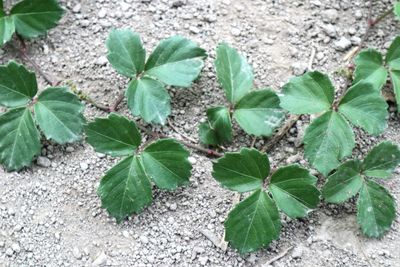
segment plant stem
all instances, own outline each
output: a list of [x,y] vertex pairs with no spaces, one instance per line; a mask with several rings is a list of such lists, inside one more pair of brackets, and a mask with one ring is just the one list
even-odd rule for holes
[[66,84],[70,87],[71,91],[77,95],[81,100],[86,102],[101,110],[106,112],[110,112],[110,108],[106,105],[105,105],[98,103],[95,101],[88,95],[81,91],[82,90],[77,89],[77,86],[71,81],[67,81]]
[[197,143],[197,141],[183,133],[178,129],[175,126],[169,118],[167,118],[168,125],[177,133],[183,137],[185,139],[193,143]]
[[124,99],[125,93],[123,89],[119,94],[116,101],[110,106],[110,111],[113,112],[117,111],[119,105],[122,101]]

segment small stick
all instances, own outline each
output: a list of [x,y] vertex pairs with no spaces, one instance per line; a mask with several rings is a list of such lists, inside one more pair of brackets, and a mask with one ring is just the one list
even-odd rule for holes
[[273,258],[267,262],[266,261],[265,266],[271,265],[273,263],[279,260],[288,254],[288,252],[289,252],[295,247],[291,246],[289,247],[280,254]]
[[110,112],[114,112],[117,111],[119,105],[122,101],[124,99],[125,93],[123,89],[119,94],[116,101],[110,106]]
[[254,147],[257,140],[257,138],[255,135],[252,140],[251,145],[250,147],[253,148]]
[[312,67],[314,59],[316,54],[316,50],[315,47],[312,47],[311,54],[308,64],[308,71],[312,71],[313,69]]
[[197,143],[197,141],[183,133],[178,129],[175,126],[169,118],[167,118],[168,125],[177,133],[185,139],[193,143]]

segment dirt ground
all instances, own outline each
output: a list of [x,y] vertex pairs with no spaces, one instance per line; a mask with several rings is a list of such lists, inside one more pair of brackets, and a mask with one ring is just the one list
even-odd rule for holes
[[[154,203],[142,213],[118,224],[102,209],[96,191],[101,177],[117,160],[97,153],[85,142],[62,146],[46,142],[41,155],[52,161],[49,167],[33,166],[19,172],[8,173],[0,168],[0,266],[268,266],[269,261],[289,248],[294,247],[280,259],[274,262],[272,266],[400,266],[400,223],[398,217],[390,230],[381,240],[367,239],[361,235],[356,222],[354,201],[341,205],[321,204],[319,209],[303,220],[291,220],[282,214],[283,227],[280,239],[272,243],[269,248],[247,255],[240,255],[230,247],[225,251],[217,247],[204,233],[221,240],[223,233],[223,222],[234,201],[234,194],[220,187],[211,175],[211,159],[196,152],[192,152],[193,173],[190,186],[172,192],[154,191]],[[312,68],[329,74],[337,88],[345,86],[345,80],[335,73],[344,66],[343,57],[352,47],[358,44],[365,31],[368,3],[361,0],[307,0],[303,1],[267,0],[242,1],[236,0],[181,0],[177,1],[157,0],[62,0],[66,13],[59,26],[50,31],[47,37],[28,41],[30,55],[45,71],[64,81],[72,81],[83,91],[102,103],[112,103],[128,81],[115,72],[107,61],[105,43],[108,33],[113,28],[130,28],[140,33],[149,54],[159,40],[174,34],[181,34],[198,42],[209,54],[200,79],[189,89],[172,88],[173,112],[171,118],[177,129],[198,140],[198,124],[205,120],[205,110],[212,105],[224,103],[224,95],[215,78],[213,63],[217,44],[222,41],[228,42],[247,56],[255,71],[255,79],[257,88],[271,87],[277,91],[292,75],[299,75],[308,69],[313,57]],[[296,162],[307,165],[303,158],[303,149],[298,143],[310,117],[304,116],[269,155],[273,166]],[[372,137],[357,129],[357,146],[354,151],[354,156],[361,156],[382,139],[400,143],[400,118],[392,105],[388,130],[382,136]],[[400,23],[393,16],[376,26],[366,44],[384,51],[398,32]],[[236,128],[233,144],[227,150],[236,151],[241,147],[250,145],[251,138]],[[0,63],[4,64],[10,59],[18,57],[15,40],[0,50]],[[392,179],[384,181],[399,205],[400,193],[399,170]],[[390,7],[392,0],[375,1],[374,15]],[[84,113],[89,120],[106,114],[88,105]],[[180,138],[169,126],[154,126],[155,130]],[[119,112],[129,115],[124,101]],[[265,141],[257,140],[256,147],[261,148]],[[40,78],[42,89],[46,83]],[[320,184],[324,184],[324,178],[320,176]]]

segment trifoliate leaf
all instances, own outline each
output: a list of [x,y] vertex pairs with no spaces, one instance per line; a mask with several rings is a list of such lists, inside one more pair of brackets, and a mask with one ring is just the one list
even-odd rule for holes
[[313,72],[309,72],[299,77],[292,78],[282,89],[282,95],[280,98],[282,107],[293,114],[313,114],[329,110],[334,100],[334,88],[328,76],[319,72],[315,71]]
[[15,27],[13,18],[8,16],[2,16],[0,13],[0,46],[2,46],[11,39],[13,34],[15,31]]
[[338,166],[341,159],[351,154],[355,144],[354,134],[349,124],[339,113],[332,111],[328,111],[313,121],[306,130],[304,138],[305,150],[305,156],[311,164],[325,176],[332,170]]
[[257,136],[271,136],[276,128],[280,125],[285,115],[284,110],[279,107],[280,102],[278,97],[272,90],[260,90],[249,93],[242,98],[235,107],[235,111],[233,115],[234,118],[245,132]]
[[221,185],[234,191],[243,192],[251,191],[257,189],[262,188],[263,182],[268,176],[270,168],[267,155],[262,153],[255,149],[242,148],[239,153],[225,153],[224,156],[213,163],[213,170],[212,175]]
[[201,49],[193,42],[181,36],[174,36],[163,40],[162,40],[147,60],[145,67],[145,75],[151,76],[168,85],[184,87],[189,87],[194,80],[198,77],[200,72],[204,65],[203,60],[206,56],[205,50]]
[[316,208],[319,202],[320,193],[315,186],[317,179],[316,177],[310,174],[308,170],[303,168],[298,165],[288,165],[290,166],[283,167],[277,170],[271,177],[269,188],[278,207],[291,218],[305,217],[311,210]]
[[388,106],[386,102],[379,92],[374,89],[371,84],[360,81],[360,82],[352,86],[346,93],[339,104],[339,112],[343,114],[351,123],[362,128],[371,134],[377,135],[383,132],[387,126],[388,111],[387,110]]
[[354,79],[353,83],[355,84],[364,79],[364,82],[371,83],[376,91],[380,91],[383,86],[386,82],[388,73],[384,65],[383,59],[381,53],[373,49],[369,49],[361,52],[358,55],[355,59],[355,63],[356,67],[354,73]]
[[11,10],[10,14],[13,18],[15,24],[15,28],[18,33],[22,36],[26,38],[32,38],[46,33],[46,31],[56,26],[58,22],[61,18],[64,12],[56,0],[23,0],[15,5]]
[[362,167],[364,174],[371,177],[382,178],[389,178],[392,174],[395,169],[400,163],[400,151],[398,146],[390,142],[386,141],[381,143],[373,148],[364,159]]
[[7,65],[0,66],[0,105],[11,107],[15,107],[27,104],[37,93],[37,83],[36,79],[35,74],[29,71],[22,65],[18,64],[14,61],[10,61]]
[[40,135],[34,123],[31,112],[25,107],[10,109],[9,111],[0,115],[0,162],[10,171],[15,170],[19,170],[24,167],[30,165],[34,157],[40,153]]
[[278,209],[272,199],[263,191],[260,188],[247,198],[242,201],[231,210],[225,223],[225,240],[229,242],[235,248],[241,253],[246,253],[251,252],[268,245],[273,240],[279,237],[281,226]]
[[52,139],[58,143],[63,144],[69,142],[73,142],[80,139],[85,121],[82,113],[84,106],[76,95],[68,91],[68,88],[55,87],[47,89],[40,94],[37,102],[34,106],[35,113],[35,117],[40,127],[47,139]]
[[146,122],[150,123],[165,124],[166,119],[171,112],[170,101],[170,97],[168,93],[164,87],[161,83],[153,79],[144,77],[140,79],[131,81],[126,92],[128,106],[134,116],[141,116]]
[[236,103],[253,88],[253,80],[254,79],[252,69],[248,63],[244,56],[240,55],[236,50],[225,43],[221,43],[217,48],[217,57],[215,61],[215,64],[218,80],[225,92],[226,97],[230,103]]
[[207,113],[208,121],[204,123],[200,124],[199,130],[199,134],[201,143],[209,145],[220,145],[224,143],[232,141],[232,127],[230,115],[228,109],[224,107],[218,106],[219,107],[208,108]]
[[142,72],[145,65],[145,61],[146,53],[141,41],[140,36],[136,33],[128,29],[122,29],[118,30],[113,30],[111,31],[107,40],[106,45],[108,49],[108,53],[107,57],[111,65],[121,74],[127,77],[132,78],[136,78],[136,75]]
[[172,139],[162,139],[155,142],[146,147],[141,156],[142,163],[145,169],[146,174],[148,175],[159,188],[172,190],[180,186],[189,184],[189,179],[192,167],[188,160],[189,152],[178,142]]
[[363,184],[363,179],[360,174],[361,170],[361,162],[358,160],[351,160],[346,162],[338,167],[335,173],[334,173],[327,178],[327,181],[322,190],[322,194],[324,198],[327,202],[334,203],[341,203],[349,199],[357,194],[361,188]]
[[150,181],[146,174],[138,156],[129,156],[121,161],[109,170],[101,180],[98,192],[102,202],[102,207],[104,208],[119,222],[134,212],[138,213],[141,211],[152,202],[152,189]]
[[85,127],[88,143],[94,147],[95,151],[113,156],[119,156],[132,155],[135,150],[141,143],[141,136],[134,122],[129,120],[125,117],[112,112],[107,118],[96,118],[95,121],[90,123]]
[[365,181],[361,189],[358,201],[357,202],[357,220],[361,227],[363,233],[369,237],[380,237],[389,229],[394,220],[396,215],[394,199],[386,189],[380,185],[372,181]]
[[395,95],[398,108],[399,110],[400,108],[400,37],[396,37],[390,46],[386,55],[386,62],[389,68],[389,71]]

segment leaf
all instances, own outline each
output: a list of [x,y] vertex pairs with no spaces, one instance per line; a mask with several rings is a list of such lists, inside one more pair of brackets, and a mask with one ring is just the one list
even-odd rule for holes
[[194,80],[198,77],[200,72],[204,65],[203,60],[206,56],[206,52],[191,41],[181,36],[175,36],[162,40],[147,60],[145,67],[145,75],[151,76],[168,85],[184,87],[189,87]]
[[227,142],[231,142],[232,138],[232,126],[229,111],[227,108],[220,106],[216,107],[210,108],[207,111],[208,121],[204,123],[200,124],[199,130],[199,134],[201,143],[211,145],[220,145]]
[[386,62],[389,68],[389,71],[395,95],[398,108],[399,110],[400,108],[400,37],[396,37],[390,46],[386,55]]
[[85,128],[88,142],[98,152],[114,156],[121,156],[132,155],[141,142],[141,136],[134,122],[121,115],[112,112],[107,118],[96,118],[94,122],[89,123]]
[[391,80],[393,87],[394,92],[397,105],[398,110],[400,110],[400,70],[390,70],[390,74]]
[[358,193],[361,188],[363,184],[363,179],[360,174],[361,170],[361,162],[358,160],[350,160],[339,166],[335,173],[334,173],[327,178],[327,181],[322,190],[322,194],[324,198],[327,202],[334,203],[342,203],[347,200],[354,196]]
[[363,233],[369,237],[380,237],[389,229],[396,216],[394,199],[386,189],[380,185],[372,181],[366,181],[362,186],[357,204],[357,220],[361,227]]
[[26,107],[21,107],[19,108],[11,109],[7,112],[0,114],[0,162],[10,171],[17,170],[30,165],[34,157],[40,153],[41,146],[40,145],[40,135],[34,123],[31,112]]
[[236,103],[253,88],[253,80],[254,80],[252,68],[247,62],[246,58],[238,53],[236,50],[225,43],[221,43],[217,48],[216,53],[217,53],[217,57],[215,61],[215,64],[217,75],[218,80],[225,92],[226,97],[230,103]]
[[395,2],[394,5],[394,12],[395,14],[399,19],[400,15],[400,2]]
[[312,166],[313,166],[325,176],[332,170],[338,166],[340,162],[338,161],[351,154],[355,144],[354,133],[346,120],[339,114],[333,111],[328,111],[313,121],[306,130],[304,138],[305,150],[305,156],[309,161]]
[[[12,36],[15,31],[15,27],[13,18],[8,16],[4,16],[0,15],[0,46],[2,46],[10,40],[11,40]],[[1,10],[0,13],[2,10],[0,9]]]
[[189,179],[192,167],[188,160],[189,152],[178,142],[172,139],[160,139],[146,147],[141,156],[143,166],[144,166],[146,174],[150,177],[159,188],[171,190],[181,186],[189,184]]
[[19,34],[25,38],[32,38],[46,33],[46,31],[56,26],[58,22],[61,18],[64,12],[56,0],[24,0],[14,5],[10,12],[14,20],[16,30]]
[[29,71],[22,65],[18,64],[14,61],[10,61],[7,65],[0,65],[0,105],[10,107],[14,107],[21,106],[26,104],[36,95],[37,91],[37,85],[36,78],[34,73]]
[[268,195],[268,194],[259,189],[235,206],[235,208],[230,211],[227,219],[224,224],[225,226],[225,240],[229,242],[235,248],[241,253],[246,253],[251,252],[268,245],[273,240],[279,237],[281,226],[278,209],[273,201]]
[[388,106],[381,94],[374,89],[371,84],[365,83],[361,81],[350,88],[339,103],[339,112],[343,114],[350,122],[357,126],[361,127],[369,133],[375,135],[382,133],[387,127],[387,119],[389,115],[387,110]]
[[293,114],[313,114],[329,110],[334,100],[334,88],[328,76],[317,71],[309,72],[302,76],[293,78],[283,87],[281,97],[280,95],[281,106]]
[[359,53],[355,59],[355,63],[356,67],[354,73],[354,78],[353,85],[364,79],[364,82],[371,83],[376,91],[380,91],[384,84],[386,84],[387,76],[388,74],[385,68],[383,60],[381,53],[373,49],[368,49]]
[[224,156],[213,163],[213,170],[212,175],[221,185],[232,190],[240,192],[246,192],[262,188],[263,182],[268,176],[270,170],[269,161],[267,155],[262,153],[255,149],[242,148],[239,153],[225,153]]
[[278,207],[290,217],[293,218],[305,217],[310,211],[318,206],[320,193],[315,186],[317,179],[316,177],[310,174],[308,170],[303,168],[298,165],[288,165],[290,166],[283,167],[277,170],[271,177],[269,188]]
[[35,117],[40,127],[47,139],[52,139],[58,143],[62,144],[79,140],[81,137],[85,120],[82,114],[84,106],[76,95],[68,91],[68,88],[56,87],[51,87],[42,92],[39,96],[37,102],[34,106],[35,113]]
[[387,141],[381,143],[373,148],[364,159],[362,167],[364,174],[371,177],[382,178],[388,178],[391,176],[395,169],[400,163],[400,152],[399,147],[395,144],[391,144],[393,143]]
[[251,92],[243,97],[236,106],[233,116],[238,123],[248,134],[252,134],[256,136],[271,136],[276,128],[280,125],[283,120],[285,115],[284,110],[281,109],[279,105],[280,102],[278,97],[272,90],[260,90]]
[[140,79],[131,81],[126,92],[128,106],[134,116],[141,116],[146,122],[151,123],[165,124],[166,119],[171,112],[170,101],[170,96],[161,83],[153,79],[144,77]]
[[110,33],[108,38],[106,44],[108,51],[107,57],[111,65],[121,74],[127,77],[132,78],[136,78],[137,75],[143,71],[145,64],[146,51],[143,47],[140,37],[138,34],[128,29],[113,29]]
[[109,170],[101,180],[98,192],[102,202],[102,207],[104,208],[119,222],[134,212],[139,213],[152,202],[152,189],[150,181],[146,174],[138,156],[129,156],[121,161]]

